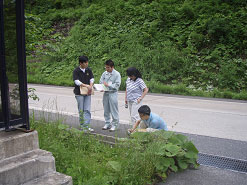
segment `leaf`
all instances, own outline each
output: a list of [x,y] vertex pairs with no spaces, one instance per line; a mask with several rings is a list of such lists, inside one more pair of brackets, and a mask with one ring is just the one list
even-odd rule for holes
[[171,160],[169,158],[165,158],[161,157],[156,161],[155,166],[159,172],[160,171],[165,172],[171,164]]
[[180,151],[180,147],[176,146],[178,145],[174,145],[170,143],[166,145],[166,150],[170,152],[172,156],[174,156]]
[[163,182],[167,177],[167,175],[164,171],[164,173],[160,173],[156,174],[159,175],[162,179]]
[[170,142],[177,145],[182,143],[175,135],[169,139],[169,143]]
[[155,154],[155,155],[162,156],[164,156],[166,154],[165,147],[160,144],[159,146],[159,143],[156,149]]
[[192,151],[188,151],[185,155],[186,158],[195,159],[197,159],[198,155],[198,154]]
[[179,138],[180,142],[180,143],[184,143],[188,140],[187,136],[181,134],[177,134],[176,136],[178,140]]
[[109,161],[108,163],[112,168],[113,169],[118,172],[121,170],[121,164],[119,162],[113,161]]
[[188,163],[187,163],[184,161],[178,160],[178,166],[182,169],[186,169],[188,167]]
[[158,161],[154,164],[156,168],[158,171],[163,171],[165,166],[163,165],[162,165],[161,161]]
[[63,130],[67,129],[68,127],[69,129],[69,126],[64,124],[59,124],[58,127],[58,129]]
[[79,129],[73,128],[72,128],[69,130],[73,133],[81,134],[82,133]]
[[158,133],[157,131],[157,135],[159,133],[160,134],[161,133],[162,134],[162,138],[167,139],[171,138],[174,134],[174,132],[168,131],[159,131]]
[[188,149],[187,150],[187,151],[191,151],[197,153],[198,153],[198,150],[197,149],[191,141],[189,142],[188,142],[184,144],[184,148]]
[[178,171],[178,167],[175,165],[171,165],[170,168],[172,171],[177,172]]
[[167,157],[173,157],[175,155],[171,154],[173,153],[167,152],[165,153]]
[[163,163],[162,164],[167,167],[169,167],[172,163],[173,165],[173,161],[175,161],[170,159],[170,158],[163,158]]

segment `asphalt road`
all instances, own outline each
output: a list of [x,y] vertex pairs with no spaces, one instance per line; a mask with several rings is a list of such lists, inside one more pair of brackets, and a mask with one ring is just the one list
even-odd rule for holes
[[[155,94],[149,94],[143,99],[143,104],[148,104],[153,112],[159,114],[166,121],[169,130],[185,133],[206,136],[243,141],[247,141],[247,101],[240,101],[191,97]],[[31,108],[63,112],[72,115],[78,115],[77,104],[74,96],[72,87],[64,87],[41,85],[28,84],[28,86],[36,89],[36,93],[41,100],[37,101],[29,100],[29,107]],[[102,102],[103,92],[96,92],[92,97],[92,106],[91,108],[92,118],[98,120],[103,120],[103,107]],[[129,124],[129,110],[124,108],[124,92],[119,92],[118,101],[119,99],[119,104],[120,122],[124,124]]]

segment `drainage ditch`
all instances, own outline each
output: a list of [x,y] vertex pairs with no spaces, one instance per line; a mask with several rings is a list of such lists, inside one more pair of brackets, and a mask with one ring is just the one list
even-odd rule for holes
[[232,170],[234,171],[247,173],[247,161],[245,160],[236,159],[225,157],[212,155],[203,153],[199,153],[198,156],[198,163],[202,165],[209,166],[217,167],[218,168]]

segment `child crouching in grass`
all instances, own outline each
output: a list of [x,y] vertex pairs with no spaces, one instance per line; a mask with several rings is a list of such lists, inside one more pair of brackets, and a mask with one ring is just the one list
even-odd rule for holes
[[128,130],[129,133],[131,133],[135,131],[139,124],[141,129],[146,129],[150,128],[152,130],[168,130],[166,124],[162,118],[156,114],[152,113],[150,107],[146,105],[142,105],[138,110],[138,112],[140,116],[141,119],[136,122],[133,127],[133,128]]

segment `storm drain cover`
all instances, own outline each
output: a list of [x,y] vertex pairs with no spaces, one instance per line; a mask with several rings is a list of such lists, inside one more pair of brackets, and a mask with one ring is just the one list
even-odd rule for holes
[[198,155],[198,163],[202,165],[204,165],[216,167],[224,169],[235,170],[233,171],[243,172],[247,173],[247,161],[243,160],[230,158],[218,156],[208,154],[200,153]]

